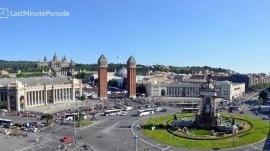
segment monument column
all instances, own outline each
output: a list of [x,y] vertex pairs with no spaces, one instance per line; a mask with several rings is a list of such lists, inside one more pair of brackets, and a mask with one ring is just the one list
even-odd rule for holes
[[133,56],[130,56],[130,57],[127,62],[127,82],[128,92],[128,96],[131,98],[136,98],[136,67],[137,69],[136,65],[136,61]]
[[98,68],[99,66],[98,73],[99,84],[98,87],[98,97],[102,100],[108,99],[107,98],[107,71],[108,65],[106,57],[103,55],[101,55],[98,61]]

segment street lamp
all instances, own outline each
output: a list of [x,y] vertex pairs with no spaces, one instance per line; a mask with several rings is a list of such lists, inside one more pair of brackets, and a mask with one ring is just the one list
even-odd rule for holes
[[235,135],[237,128],[237,126],[235,125],[232,126],[233,134],[232,132],[233,136],[233,147],[235,147]]
[[[153,119],[152,114],[154,114],[154,108],[152,112],[150,115],[152,119],[152,123],[153,121],[152,126],[152,130],[155,130],[154,121],[154,117]],[[153,100],[154,100],[153,97],[151,101],[152,107],[154,107]]]

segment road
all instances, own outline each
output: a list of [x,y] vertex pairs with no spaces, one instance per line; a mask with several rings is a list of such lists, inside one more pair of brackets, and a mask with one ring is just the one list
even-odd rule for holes
[[[134,125],[135,126],[139,124],[146,118],[150,118],[150,116],[142,116],[144,117],[133,116],[136,114],[136,110],[131,110],[127,116],[122,116],[118,115],[112,116],[98,116],[99,120],[95,122],[95,124],[85,128],[77,128],[75,129],[69,126],[63,126],[57,125],[51,128],[47,128],[38,133],[30,133],[30,136],[27,138],[8,137],[0,135],[0,141],[1,149],[6,150],[12,150],[29,151],[33,150],[44,151],[53,151],[58,150],[60,145],[61,145],[60,140],[63,136],[69,135],[70,136],[74,136],[76,130],[76,136],[81,136],[83,140],[76,139],[77,145],[77,150],[83,149],[78,147],[85,143],[90,145],[96,151],[135,151],[133,150],[142,151],[187,151],[188,149],[175,148],[164,144],[159,143],[154,140],[143,135],[141,130],[134,129]],[[243,147],[237,148],[224,149],[224,151],[228,150],[243,151],[251,151],[266,150],[270,150],[270,140],[266,139],[258,143],[249,145]],[[179,108],[168,108],[166,113],[159,112],[155,112],[155,116],[162,114],[170,114],[172,115],[177,112],[181,112]],[[244,110],[246,115],[251,116],[259,117],[250,112],[248,105],[244,104],[241,109]],[[41,136],[43,137],[43,141],[39,143],[34,142],[34,140]],[[12,147],[8,147],[5,145],[9,142],[14,142]],[[75,146],[72,148],[67,148],[68,151],[75,150]],[[246,100],[250,98],[249,97],[242,99]],[[24,121],[29,119],[19,119]]]

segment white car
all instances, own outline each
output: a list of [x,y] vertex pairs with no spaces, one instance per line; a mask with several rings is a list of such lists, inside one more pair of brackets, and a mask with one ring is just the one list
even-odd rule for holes
[[38,130],[39,129],[35,127],[31,127],[29,130],[32,132],[37,132]]
[[131,106],[127,106],[124,110],[124,111],[128,111],[133,109],[133,107]]
[[269,120],[269,117],[267,116],[265,116],[261,119],[265,120]]
[[128,112],[121,112],[121,116],[125,116],[128,115]]

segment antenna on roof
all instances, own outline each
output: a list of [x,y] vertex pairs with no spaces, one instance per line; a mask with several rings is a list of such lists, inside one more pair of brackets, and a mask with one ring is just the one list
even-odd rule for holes
[[120,64],[121,62],[122,55],[121,57],[119,52],[118,51],[117,59],[117,63]]

